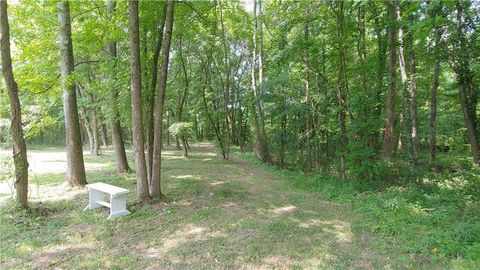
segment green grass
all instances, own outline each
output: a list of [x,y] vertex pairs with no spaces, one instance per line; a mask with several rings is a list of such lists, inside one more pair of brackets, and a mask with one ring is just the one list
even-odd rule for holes
[[386,179],[382,182],[342,181],[323,175],[308,176],[300,172],[279,170],[259,162],[249,153],[239,153],[242,157],[249,160],[258,166],[273,173],[282,178],[287,179],[297,188],[314,192],[320,192],[326,197],[333,201],[350,204],[356,212],[364,216],[362,224],[369,231],[373,233],[385,243],[392,242],[396,243],[399,260],[404,261],[408,264],[412,257],[419,261],[445,268],[472,269],[480,269],[480,168],[466,159],[458,158],[453,159],[441,154],[432,168],[428,163],[420,168],[408,178],[403,177],[395,180]]
[[[181,151],[165,151],[163,155],[162,188],[169,201],[140,206],[134,203],[135,174],[115,175],[112,152],[106,151],[102,157],[86,157],[88,182],[105,182],[131,189],[127,202],[131,215],[108,222],[106,209],[83,211],[88,199],[84,189],[59,190],[57,185],[63,182],[64,175],[58,172],[36,175],[40,191],[51,195],[32,201],[30,209],[21,209],[8,202],[0,206],[0,264],[2,269],[62,268],[89,269],[130,269],[153,268],[186,269],[234,269],[242,267],[272,269],[434,269],[453,268],[476,269],[479,260],[475,255],[476,219],[480,208],[473,198],[465,201],[469,188],[459,180],[451,182],[437,180],[429,184],[385,188],[381,191],[354,192],[358,188],[347,182],[340,182],[318,176],[308,177],[300,173],[275,170],[265,165],[253,164],[251,156],[237,157],[230,163],[212,155],[213,148],[195,147],[191,152],[191,158],[183,159]],[[457,253],[458,246],[465,247],[458,259],[446,251],[448,246]],[[461,191],[462,195],[453,196],[452,186]],[[435,247],[440,251],[434,254],[430,251]],[[456,235],[455,242],[449,240],[451,235]],[[423,208],[437,208],[431,211]]]

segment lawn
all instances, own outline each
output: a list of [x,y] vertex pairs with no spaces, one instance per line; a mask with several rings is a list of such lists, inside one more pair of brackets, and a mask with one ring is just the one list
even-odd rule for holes
[[36,150],[30,151],[30,163],[35,165],[31,173],[32,189],[31,209],[25,210],[15,208],[3,194],[0,209],[0,268],[5,269],[237,269],[429,269],[454,268],[458,265],[446,258],[432,259],[428,256],[405,252],[400,241],[393,237],[384,237],[372,230],[372,223],[356,204],[327,199],[319,192],[311,191],[294,184],[291,179],[237,155],[228,163],[219,157],[212,146],[205,144],[194,145],[189,158],[182,158],[182,152],[168,149],[163,152],[162,189],[169,200],[141,206],[135,204],[134,195],[135,183],[134,174],[116,175],[114,171],[114,158],[111,150],[104,150],[102,156],[96,157],[85,154],[88,183],[104,182],[131,189],[127,202],[131,215],[109,222],[107,208],[83,211],[87,203],[86,189],[67,189],[61,185],[64,175],[65,154],[62,149]]

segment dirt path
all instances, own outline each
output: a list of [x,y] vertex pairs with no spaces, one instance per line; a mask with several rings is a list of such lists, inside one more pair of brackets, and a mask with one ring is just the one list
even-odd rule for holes
[[[74,264],[76,268],[97,269],[102,268],[143,269],[351,269],[396,268],[389,257],[379,253],[370,234],[363,232],[361,217],[346,205],[341,205],[322,199],[321,195],[293,188],[288,179],[282,179],[238,157],[229,162],[222,161],[210,146],[202,145],[192,150],[190,158],[182,159],[180,151],[167,151],[163,152],[162,187],[170,202],[144,206],[134,205],[133,191],[128,200],[131,215],[112,222],[106,220],[106,210],[82,211],[86,201],[86,194],[82,191],[74,198],[47,205],[51,214],[41,218],[38,225],[21,229],[17,233],[17,227],[5,228],[10,220],[2,229],[14,231],[1,240],[6,242],[4,254],[15,254],[11,259],[3,259],[7,266],[45,269],[54,268],[68,268]],[[113,166],[90,171],[90,180],[107,182],[134,190],[133,175],[114,177]],[[29,252],[18,252],[18,245]]]

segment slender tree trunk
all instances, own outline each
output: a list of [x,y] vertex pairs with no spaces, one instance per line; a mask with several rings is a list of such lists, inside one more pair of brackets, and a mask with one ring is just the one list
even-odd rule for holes
[[[128,164],[125,149],[121,125],[120,122],[120,114],[117,103],[118,97],[118,93],[116,87],[116,76],[117,70],[116,66],[117,58],[117,45],[115,41],[112,41],[107,44],[107,48],[108,54],[113,64],[113,68],[112,77],[113,83],[109,91],[109,101],[111,108],[112,115],[111,116],[112,142],[114,149],[115,155],[116,171],[119,173],[123,173],[130,172],[131,170]],[[110,20],[113,20],[113,14],[114,16],[116,2],[111,0],[108,3],[108,12]]]
[[[434,68],[433,81],[431,90],[430,101],[430,117],[429,121],[430,131],[429,137],[430,145],[430,161],[434,161],[436,157],[436,127],[437,105],[437,91],[439,86],[440,64],[440,45],[442,34],[442,32],[439,26],[436,26],[435,31],[435,38],[434,57],[435,61]],[[435,11],[432,14],[433,19],[437,15]]]
[[183,149],[183,157],[186,158],[188,157],[188,150],[186,138],[183,136],[181,136],[182,143]]
[[383,160],[390,161],[392,156],[394,144],[394,132],[395,110],[395,100],[397,87],[396,82],[397,75],[396,74],[396,59],[397,57],[396,52],[398,40],[398,33],[397,26],[392,22],[396,22],[396,11],[395,13],[396,1],[394,0],[389,0],[388,5],[388,13],[390,21],[391,22],[388,30],[389,34],[388,72],[389,74],[388,83],[388,87],[387,104],[386,113],[385,130],[383,146]]
[[149,201],[148,184],[144,145],[142,107],[141,78],[140,50],[139,39],[139,27],[138,6],[138,2],[134,0],[129,1],[129,27],[130,33],[131,67],[131,84],[132,106],[133,143],[136,168],[136,177],[137,181],[136,192],[136,196],[137,202],[141,203]]
[[17,84],[14,78],[10,48],[9,21],[8,23],[7,0],[2,0],[0,3],[0,20],[1,42],[1,50],[2,70],[10,102],[11,116],[11,129],[13,152],[13,156],[15,171],[15,180],[14,184],[15,190],[15,201],[23,207],[27,207],[28,193],[28,165],[26,145],[22,128],[21,111],[21,106],[19,97]]
[[101,155],[100,154],[100,149],[99,136],[97,120],[97,112],[96,112],[94,96],[90,94],[87,93],[93,105],[91,113],[92,113],[92,123],[91,121],[92,126],[93,144],[92,155],[97,156]]
[[[398,33],[399,31],[399,36],[400,44],[398,45],[400,70],[402,82],[403,109],[401,118],[402,120],[404,134],[400,133],[399,137],[399,141],[402,148],[398,148],[401,149],[406,148],[408,152],[412,152],[412,159],[410,163],[412,168],[415,166],[415,157],[413,154],[413,140],[411,130],[412,132],[412,118],[411,105],[411,99],[408,93],[408,79],[407,68],[405,59],[405,55],[404,42],[405,41],[403,27],[400,27]],[[402,21],[401,12],[398,2],[396,6],[397,21],[401,25]],[[405,140],[400,139],[403,134],[405,136]]]
[[[260,86],[263,81],[263,33],[262,11],[261,0],[254,0],[254,23],[253,40],[252,69],[252,89],[256,100],[253,111],[254,115],[254,130],[256,134],[256,144],[257,142],[256,151],[257,157],[266,162],[270,162],[270,155],[268,150],[266,133],[265,132],[263,103],[262,90]],[[258,58],[258,81],[257,78],[257,56]],[[258,13],[257,10],[257,2],[258,4]],[[257,49],[258,51],[258,57],[257,54]]]
[[[376,85],[375,97],[374,116],[375,116],[374,121],[376,122],[380,122],[382,117],[382,95],[384,88],[384,81],[386,61],[386,53],[387,47],[384,43],[384,36],[382,32],[384,28],[384,25],[380,23],[379,13],[374,1],[371,1],[372,9],[375,17],[374,21],[377,46],[378,53],[377,56],[377,62]],[[370,143],[374,148],[377,155],[380,151],[381,145],[379,140],[382,136],[381,131],[373,130],[372,133],[372,142]]]
[[[309,43],[309,24],[307,20],[304,24],[304,37],[307,44],[305,50],[305,102],[307,107],[307,111],[305,127],[306,134],[305,139],[306,137],[305,147],[306,145],[306,171],[311,172],[313,165],[313,150],[314,152],[313,146],[311,142],[313,138],[312,135],[313,130],[312,129],[312,118],[311,109],[312,109],[310,97],[311,95],[311,85],[310,66]],[[308,10],[306,10],[306,16],[308,19]],[[284,147],[282,144],[282,148]]]
[[107,128],[104,122],[103,123],[104,119],[101,114],[100,117],[101,124],[102,140],[102,144],[104,148],[108,148],[108,135]]
[[335,11],[337,28],[337,34],[339,50],[339,59],[338,82],[338,100],[340,109],[339,114],[340,141],[341,143],[340,152],[340,175],[342,179],[346,179],[346,170],[345,166],[346,160],[348,139],[347,134],[346,124],[347,104],[347,88],[345,60],[344,35],[344,0],[336,2],[338,6]]
[[66,183],[72,186],[83,186],[87,184],[85,172],[80,132],[80,128],[77,103],[76,86],[72,76],[74,72],[74,63],[73,48],[71,36],[71,29],[69,5],[68,1],[57,2],[59,30],[59,39],[61,59],[61,77],[63,93],[63,100],[65,123],[67,151],[67,160]]
[[[87,135],[89,144],[90,152],[93,156],[94,150],[94,141],[92,129],[92,125],[89,119],[87,111],[83,105],[80,105],[79,116],[84,125],[84,129]],[[82,98],[82,93],[79,89],[80,87],[81,89],[80,84],[77,90],[77,96],[81,98]],[[83,135],[82,142],[83,142],[84,137]]]
[[478,101],[478,95],[474,80],[473,74],[470,67],[469,58],[469,52],[467,47],[467,43],[465,35],[465,30],[463,14],[463,0],[456,0],[457,18],[457,32],[459,43],[459,48],[455,70],[457,74],[457,79],[459,88],[460,100],[467,128],[467,131],[469,138],[473,160],[475,163],[480,164],[479,143],[480,134],[478,125],[479,125],[476,112]]
[[[150,89],[150,92],[148,96],[147,117],[147,148],[148,164],[147,162],[148,170],[148,177],[150,181],[152,177],[153,159],[154,133],[154,121],[155,99],[155,94],[157,85],[158,75],[158,62],[163,40],[164,30],[167,8],[167,3],[165,0],[162,5],[163,11],[159,26],[158,34],[152,61],[152,68],[151,66],[152,73]],[[166,145],[170,145],[169,140]],[[168,134],[168,127],[167,132]]]
[[160,72],[159,89],[156,99],[155,113],[154,142],[152,169],[152,175],[150,183],[150,195],[153,197],[159,197],[163,196],[161,190],[161,158],[162,136],[162,124],[164,105],[166,87],[167,79],[169,58],[171,38],[172,36],[173,24],[174,4],[173,0],[169,0],[167,4],[166,23],[165,32],[162,43],[162,63]]
[[[411,127],[411,131],[410,129],[412,139],[411,144],[412,158],[414,167],[418,166],[418,131],[417,101],[417,94],[416,71],[416,64],[414,48],[413,39],[413,34],[411,29],[407,35],[407,40],[406,45],[408,49],[410,73],[410,87],[409,91],[410,99]],[[410,26],[414,26],[414,20],[413,15],[411,12],[408,17]]]
[[170,138],[170,134],[169,130],[170,126],[170,115],[171,115],[170,111],[167,110],[166,113],[166,133],[165,131],[166,135],[166,145],[169,146],[171,145]]

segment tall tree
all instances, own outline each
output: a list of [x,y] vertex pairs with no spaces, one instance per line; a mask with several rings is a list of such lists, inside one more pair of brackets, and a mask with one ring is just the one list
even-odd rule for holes
[[165,24],[167,8],[167,3],[165,0],[162,5],[163,11],[158,30],[158,34],[152,61],[151,74],[151,78],[150,93],[148,93],[147,116],[147,151],[148,161],[147,165],[148,171],[148,178],[151,182],[153,163],[153,156],[154,134],[154,117],[156,90],[158,78],[158,62],[162,46]]
[[389,48],[388,55],[388,89],[386,113],[385,127],[383,147],[383,160],[388,161],[391,159],[393,151],[393,146],[394,142],[393,140],[394,132],[395,112],[396,84],[397,75],[396,74],[396,62],[397,54],[396,54],[398,39],[398,32],[396,24],[396,0],[388,0],[388,14],[389,18],[388,35],[388,44]]
[[167,6],[165,32],[162,43],[162,63],[160,73],[158,94],[156,98],[155,112],[154,143],[152,169],[152,177],[150,183],[150,195],[153,197],[163,196],[161,190],[161,159],[162,137],[162,124],[164,107],[165,95],[167,83],[167,79],[170,48],[173,28],[174,0],[169,0]]
[[[258,158],[265,162],[270,162],[270,156],[267,143],[267,137],[265,132],[264,113],[262,83],[264,78],[263,73],[263,31],[262,8],[262,4],[261,0],[254,0],[254,7],[253,11],[254,15],[253,38],[252,67],[252,87],[255,99],[254,110],[254,127],[256,135],[256,153]],[[257,68],[258,70],[258,80],[257,77]]]
[[[408,78],[406,62],[405,57],[405,47],[404,28],[402,24],[402,17],[400,7],[398,3],[396,3],[396,11],[398,24],[400,25],[398,32],[400,42],[398,46],[399,61],[400,71],[402,83],[403,110],[401,115],[401,119],[403,123],[404,133],[406,140],[402,141],[402,147],[404,147],[413,153],[412,146],[412,139],[411,126],[412,120],[411,116],[412,114],[410,105],[411,101],[410,97],[408,93]],[[413,158],[410,163],[412,167],[416,164],[414,154]]]
[[419,149],[418,129],[417,96],[416,61],[414,46],[413,26],[415,22],[414,20],[413,13],[408,14],[408,20],[410,28],[407,34],[405,47],[406,47],[408,55],[409,69],[409,92],[410,120],[411,146],[412,162],[414,167],[418,166],[418,153]]
[[339,107],[340,108],[338,114],[339,119],[340,139],[340,175],[342,179],[346,179],[346,169],[345,167],[348,138],[347,137],[346,121],[347,109],[347,82],[346,73],[345,54],[344,37],[345,39],[344,31],[345,27],[344,10],[344,1],[343,0],[339,1],[335,1],[336,5],[331,7],[335,11],[336,21],[336,25],[338,44],[338,53],[339,57],[338,61],[339,65],[338,70],[338,75],[337,79],[338,85],[337,95]]
[[141,203],[149,201],[150,198],[148,189],[148,185],[146,163],[144,148],[143,123],[142,104],[141,81],[140,47],[139,40],[139,26],[138,5],[138,1],[134,0],[129,0],[129,34],[130,40],[131,68],[131,87],[133,138],[133,142],[136,170],[136,177],[137,181],[136,192],[136,198],[137,202]]
[[87,183],[85,173],[79,119],[77,103],[76,87],[75,80],[73,75],[74,71],[74,63],[73,48],[71,34],[71,25],[69,3],[68,1],[61,1],[57,3],[58,14],[59,34],[61,61],[61,78],[63,94],[63,102],[65,122],[67,153],[67,163],[66,182],[72,186],[82,186]]
[[0,20],[1,42],[1,50],[2,70],[10,102],[11,114],[11,129],[13,152],[13,156],[15,171],[15,180],[14,185],[16,192],[15,201],[24,207],[27,207],[28,191],[28,164],[25,140],[22,127],[21,112],[21,106],[18,94],[18,87],[14,78],[10,48],[10,38],[8,17],[6,0],[2,0],[0,3]]
[[467,47],[467,42],[465,34],[464,9],[464,0],[456,0],[456,8],[457,12],[456,17],[456,26],[458,42],[455,60],[449,60],[450,64],[456,73],[461,105],[466,125],[474,163],[480,164],[480,156],[479,151],[480,139],[478,118],[476,113],[478,101],[478,95],[469,61],[469,51]]
[[[131,170],[128,164],[124,143],[122,129],[120,121],[120,114],[118,106],[118,92],[116,87],[117,75],[117,42],[113,40],[107,44],[107,51],[110,58],[113,64],[112,75],[112,84],[109,91],[109,103],[111,107],[111,114],[112,142],[114,149],[115,155],[116,171],[119,173],[123,173],[130,172]],[[107,7],[108,11],[109,19],[113,21],[116,5],[116,1],[110,0]]]
[[429,147],[430,161],[434,161],[436,157],[436,135],[437,129],[436,125],[437,109],[437,93],[439,85],[440,65],[440,46],[442,36],[442,32],[441,28],[435,18],[439,11],[441,11],[442,5],[438,3],[438,6],[434,8],[430,14],[430,16],[434,21],[435,26],[434,30],[435,36],[435,42],[433,56],[435,60],[432,86],[430,96],[430,106],[429,129]]

